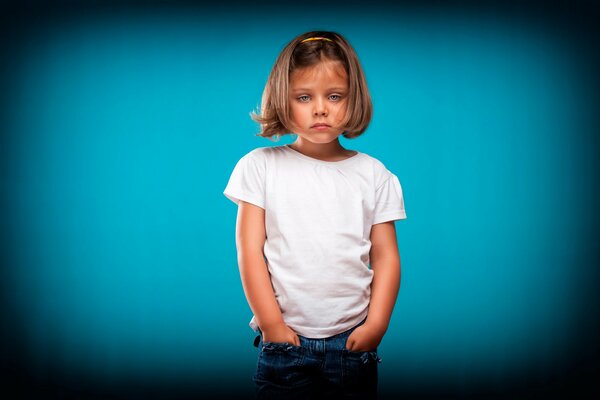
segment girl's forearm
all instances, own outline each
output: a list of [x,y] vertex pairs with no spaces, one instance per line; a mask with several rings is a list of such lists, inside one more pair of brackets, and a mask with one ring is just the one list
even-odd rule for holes
[[275,325],[284,324],[284,322],[281,311],[275,297],[266,263],[262,252],[249,252],[240,257],[238,261],[241,279],[246,298],[261,330],[264,331]]
[[371,297],[367,319],[366,323],[379,329],[383,335],[387,330],[399,290],[401,273],[400,260],[392,257],[385,259],[380,259],[371,263],[371,267],[374,272],[373,280],[371,286]]

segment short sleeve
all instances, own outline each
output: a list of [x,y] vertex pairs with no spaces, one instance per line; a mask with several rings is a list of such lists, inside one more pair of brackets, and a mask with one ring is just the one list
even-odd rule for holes
[[376,224],[394,220],[406,219],[406,214],[404,206],[403,192],[399,180],[394,174],[390,173],[390,175],[382,185],[376,190],[374,215],[373,224]]
[[231,174],[223,194],[237,205],[239,205],[239,201],[242,200],[251,203],[264,209],[265,207],[265,168],[264,163],[262,163],[249,152],[239,160],[235,166]]

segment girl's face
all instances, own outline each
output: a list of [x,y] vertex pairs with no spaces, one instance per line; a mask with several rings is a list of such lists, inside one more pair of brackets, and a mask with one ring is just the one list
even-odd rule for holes
[[348,89],[348,76],[342,64],[338,61],[331,61],[327,60],[310,67],[295,70],[290,77],[290,97],[289,101],[293,126],[291,127],[293,132],[304,139],[314,143],[328,143],[336,139],[345,130],[341,124],[346,114]]

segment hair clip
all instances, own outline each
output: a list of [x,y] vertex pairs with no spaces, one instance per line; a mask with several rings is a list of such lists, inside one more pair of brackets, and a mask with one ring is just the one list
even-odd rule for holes
[[311,38],[307,38],[301,41],[300,43],[303,43],[307,41],[318,40],[324,40],[328,41],[333,42],[331,39],[323,37],[309,37]]

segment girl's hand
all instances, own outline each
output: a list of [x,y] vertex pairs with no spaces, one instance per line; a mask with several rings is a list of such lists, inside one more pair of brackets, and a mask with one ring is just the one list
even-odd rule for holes
[[281,323],[268,328],[268,329],[262,331],[263,337],[263,342],[286,343],[290,343],[300,347],[301,343],[300,340],[296,333],[288,326],[284,323]]
[[346,344],[346,349],[352,351],[358,352],[363,351],[374,351],[379,345],[385,332],[382,331],[376,327],[372,326],[366,322],[355,329],[354,329],[347,339]]

